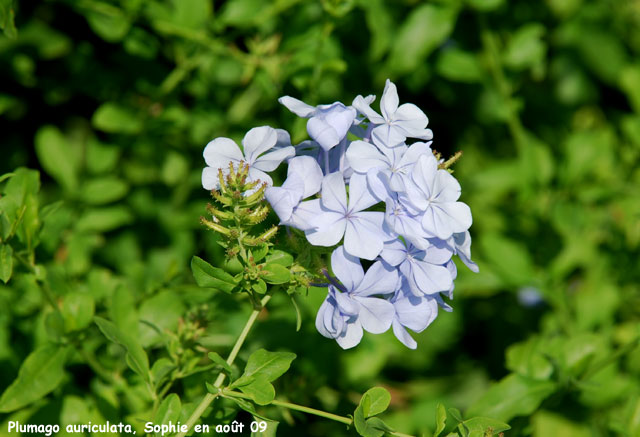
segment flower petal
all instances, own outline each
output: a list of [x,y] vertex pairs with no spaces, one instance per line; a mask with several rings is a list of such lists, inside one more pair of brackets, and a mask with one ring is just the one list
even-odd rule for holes
[[229,162],[237,163],[244,160],[244,157],[239,147],[232,139],[221,137],[213,140],[207,144],[203,152],[204,159],[207,165],[215,170],[222,168],[224,169],[228,168]]
[[289,96],[283,96],[278,99],[279,102],[292,112],[300,117],[307,118],[311,116],[316,110],[316,108],[305,103],[299,100]]
[[319,199],[313,199],[313,200],[302,202],[296,206],[293,210],[290,218],[287,222],[283,222],[283,224],[305,231],[311,231],[317,229],[313,222],[323,211],[321,207]]
[[321,201],[324,208],[335,211],[346,212],[347,208],[347,204],[346,189],[342,173],[336,172],[338,173],[332,173],[324,177],[322,184],[322,194]]
[[388,234],[383,230],[382,223],[384,219],[384,214],[380,212],[361,212],[349,219],[345,219],[346,223],[346,229],[344,233],[345,240],[344,241],[345,250],[350,254],[365,259],[372,260],[379,255],[382,250],[384,242],[389,238]]
[[370,170],[379,168],[381,169],[390,167],[390,163],[387,157],[374,145],[364,141],[356,140],[350,144],[346,152],[347,159],[351,167],[358,173],[366,173]]
[[327,151],[334,147],[339,143],[341,139],[336,130],[328,123],[326,121],[316,117],[312,117],[307,123],[307,129],[309,136],[321,146],[323,150]]
[[361,211],[379,202],[370,190],[368,186],[366,175],[360,174],[355,174],[350,178],[349,185],[349,193],[348,210],[352,213]]
[[353,299],[357,301],[361,306],[358,319],[362,325],[363,329],[374,334],[379,334],[387,331],[390,327],[395,314],[394,306],[388,301],[380,298],[355,296]]
[[353,291],[361,282],[365,274],[358,258],[346,252],[344,246],[340,246],[334,250],[331,256],[331,268],[336,276],[349,292]]
[[[248,181],[260,181],[261,183],[265,183],[269,186],[273,186],[273,182],[271,177],[269,175],[258,169],[250,166],[248,174]],[[256,187],[254,190],[258,189]]]
[[395,301],[393,305],[396,313],[396,319],[404,326],[416,332],[421,332],[433,322],[437,316],[438,306],[437,302],[434,298],[426,297],[419,297],[411,295],[407,296],[403,296]]
[[386,121],[391,121],[396,118],[394,115],[397,109],[398,109],[399,99],[396,86],[387,78],[385,85],[383,93],[380,104],[382,114]]
[[295,151],[294,147],[290,146],[286,146],[281,148],[275,149],[258,157],[254,160],[252,165],[253,167],[266,172],[270,172],[274,170],[279,166],[281,162],[285,160],[295,156]]
[[396,239],[391,241],[385,242],[383,250],[380,255],[383,260],[388,263],[392,266],[397,266],[401,264],[407,257],[408,252],[404,242],[400,239]]
[[358,320],[351,323],[347,323],[346,328],[343,332],[343,334],[336,338],[336,340],[340,347],[344,349],[349,349],[354,347],[358,345],[362,338],[363,334],[363,330],[362,326]]
[[317,193],[320,190],[323,178],[323,174],[321,169],[317,162],[314,158],[307,156],[301,156],[290,159],[288,166],[288,177],[295,175],[304,182],[303,198],[306,198]]
[[265,192],[265,197],[282,222],[290,220],[293,210],[301,200],[301,196],[295,190],[282,187],[269,187]]
[[359,112],[367,117],[369,121],[375,124],[381,124],[385,123],[384,117],[382,117],[369,106],[374,101],[368,98],[366,100],[363,96],[359,95],[352,101],[352,106]]
[[353,293],[359,296],[370,296],[378,294],[390,294],[395,293],[399,285],[398,270],[386,263],[378,261],[370,266],[361,282],[357,286]]
[[218,169],[215,169],[211,167],[205,167],[203,170],[201,179],[202,183],[204,189],[211,190],[218,189],[219,187]]
[[393,332],[397,339],[407,347],[414,350],[417,348],[417,343],[411,336],[408,332],[397,319],[393,319],[392,326]]
[[388,124],[386,123],[375,127],[372,132],[372,137],[375,143],[391,148],[397,146],[404,143],[407,137],[397,126],[393,124]]
[[346,226],[346,221],[343,215],[330,211],[323,210],[322,214],[314,218],[309,224],[316,229],[306,230],[305,232],[306,238],[312,245],[329,247],[335,245],[341,240],[344,235]]
[[246,161],[251,165],[256,161],[259,155],[274,147],[278,139],[275,129],[268,126],[263,126],[259,127],[253,128],[247,132],[242,141]]

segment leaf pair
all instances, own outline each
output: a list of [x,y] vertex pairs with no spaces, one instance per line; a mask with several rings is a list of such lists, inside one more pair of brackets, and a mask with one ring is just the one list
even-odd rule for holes
[[379,418],[375,416],[383,412],[388,408],[391,398],[390,393],[385,389],[381,387],[374,387],[364,393],[357,408],[354,413],[353,421],[357,432],[364,437],[381,437],[387,432],[395,431],[391,428]]
[[[454,408],[449,408],[449,414],[457,423],[458,434],[453,432],[447,435],[447,437],[451,436],[474,437],[489,437],[510,429],[509,425],[498,420],[485,417],[475,417],[467,420],[463,420],[462,416],[458,410]],[[447,417],[447,412],[443,404],[438,403],[436,410],[436,429],[432,437],[438,437],[445,429]]]
[[271,383],[283,374],[289,369],[291,363],[296,357],[295,353],[285,352],[270,352],[263,349],[259,349],[250,356],[243,374],[235,381],[231,384],[230,389],[237,388],[244,393],[250,396],[253,401],[259,405],[266,405],[275,399],[275,389]]

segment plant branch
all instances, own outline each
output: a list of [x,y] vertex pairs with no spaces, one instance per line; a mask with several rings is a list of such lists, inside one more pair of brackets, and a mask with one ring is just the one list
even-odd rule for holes
[[[276,400],[272,400],[269,405],[277,406],[314,415],[332,420],[351,426],[353,425],[353,419],[349,417],[341,416],[324,411],[292,403]],[[240,392],[229,390],[225,390],[221,392],[222,396],[241,398],[252,400],[252,397]],[[397,437],[414,437],[410,435],[398,432],[390,432],[387,434]]]
[[[270,299],[272,295],[266,295],[261,301],[261,306],[254,309],[249,318],[232,349],[226,361],[228,365],[232,365],[236,358],[248,334],[256,320],[258,315]],[[199,419],[214,400],[219,394],[208,393],[193,412],[186,423],[186,431],[178,433],[176,437],[184,437]],[[221,372],[213,384],[215,388],[220,388],[226,377],[225,373]]]

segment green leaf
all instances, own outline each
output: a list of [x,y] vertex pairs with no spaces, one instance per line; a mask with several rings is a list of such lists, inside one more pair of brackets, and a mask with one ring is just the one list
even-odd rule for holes
[[390,393],[386,389],[382,387],[374,387],[365,392],[361,400],[361,405],[366,396],[369,399],[367,411],[364,411],[365,417],[369,417],[374,416],[383,412],[387,409],[390,403],[391,397]]
[[113,293],[111,300],[111,305],[109,309],[109,316],[118,329],[122,332],[134,334],[137,336],[139,319],[136,309],[134,297],[132,291],[122,285],[117,287]]
[[636,113],[640,114],[640,87],[637,86],[640,82],[640,62],[632,65],[627,65],[622,72],[620,78],[620,86],[625,93],[631,105],[634,109]]
[[407,73],[417,69],[423,62],[428,55],[447,39],[453,30],[457,15],[456,8],[430,4],[425,4],[413,10],[401,26],[395,39],[388,64],[393,70],[399,73]]
[[530,68],[544,61],[546,54],[546,44],[542,41],[545,31],[545,27],[538,23],[528,23],[517,30],[512,36],[503,54],[503,57],[505,65],[515,70],[522,70]]
[[478,59],[475,54],[463,51],[456,48],[451,48],[442,51],[438,58],[436,65],[436,69],[439,74],[445,78],[452,81],[467,83],[480,82],[484,75],[483,71]]
[[255,292],[261,294],[265,294],[267,290],[267,286],[265,282],[261,279],[257,279],[256,282],[253,283],[251,287]]
[[122,11],[114,7],[110,7],[107,12],[98,11],[90,9],[86,11],[85,16],[92,30],[102,38],[109,42],[118,42],[127,34],[131,25],[129,20]]
[[14,23],[15,19],[15,15],[14,4],[13,0],[0,0],[0,27],[4,32],[7,37],[11,39],[16,39],[17,35],[17,30]]
[[2,244],[0,247],[0,279],[6,284],[12,276],[13,268],[13,250],[11,246],[7,244]]
[[470,7],[479,11],[486,12],[491,11],[497,9],[504,4],[504,0],[466,0],[466,2]]
[[144,350],[134,337],[122,332],[110,321],[97,316],[93,319],[104,335],[111,341],[121,345],[125,348],[127,352],[126,359],[127,363],[131,369],[140,375],[145,381],[149,381],[149,369],[148,358]]
[[530,284],[534,277],[534,267],[528,249],[520,243],[496,233],[489,233],[482,235],[480,241],[480,245],[484,255],[492,264],[493,269],[500,275],[507,285],[511,285],[516,286]]
[[449,407],[448,412],[457,422],[462,422],[463,420],[462,416],[460,412],[457,408],[450,408]]
[[92,296],[85,292],[74,292],[65,296],[61,307],[61,313],[63,317],[65,329],[65,332],[70,332],[85,329],[91,322],[94,314],[95,306],[94,300]]
[[104,144],[94,138],[90,138],[87,143],[86,156],[86,166],[88,171],[94,174],[104,173],[112,171],[116,168],[120,155],[120,149],[116,146]]
[[[593,434],[586,423],[582,423],[574,422],[566,418],[559,414],[552,413],[547,411],[542,410],[537,412],[531,417],[530,421],[534,437],[551,436],[574,437],[591,437]],[[639,434],[635,433],[630,433],[624,432],[619,435],[624,435],[635,436]]]
[[536,379],[548,379],[551,375],[553,371],[553,366],[544,355],[544,345],[538,337],[534,336],[524,342],[517,343],[510,346],[506,352],[506,367],[510,370],[519,374]]
[[285,283],[290,281],[290,272],[287,268],[282,265],[278,264],[266,264],[263,268],[263,276],[265,282],[273,284],[280,284]]
[[[180,296],[174,292],[167,290],[163,290],[152,297],[144,301],[139,308],[139,319],[145,323],[140,326],[140,334],[138,340],[143,347],[148,347],[154,344],[161,342],[165,331],[175,332],[178,328],[179,322],[185,311],[185,307]],[[154,325],[157,329],[150,327],[149,324]]]
[[284,251],[280,250],[275,250],[265,258],[268,264],[278,264],[283,266],[288,267],[292,265],[294,260],[292,255]]
[[269,247],[267,244],[264,244],[254,247],[250,250],[249,251],[249,256],[254,258],[254,262],[258,262],[262,260],[267,254],[269,249]]
[[136,134],[143,130],[143,125],[139,115],[134,112],[130,109],[114,102],[107,102],[100,106],[93,115],[92,119],[92,123],[96,128],[109,133]]
[[366,420],[366,422],[367,426],[373,429],[382,431],[386,433],[391,433],[395,432],[395,429],[386,424],[383,420],[378,417],[372,417]]
[[44,126],[37,131],[35,139],[35,149],[40,163],[46,172],[54,178],[64,188],[70,191],[74,191],[77,187],[78,183],[78,174],[80,158],[69,145],[67,139],[55,126]]
[[232,372],[232,368],[230,366],[218,353],[214,352],[209,352],[208,355],[209,359],[222,368],[225,372],[229,374]]
[[274,381],[288,370],[292,361],[296,358],[296,354],[289,352],[271,352],[264,349],[259,349],[252,353],[249,358],[242,377],[261,376],[270,382]]
[[250,377],[251,379],[249,383],[242,385],[238,387],[242,392],[252,397],[252,400],[259,405],[266,405],[275,399],[275,390],[273,386],[264,375],[255,375]]
[[[380,437],[384,435],[385,431],[369,425],[371,424],[366,419],[363,405],[364,395],[359,405],[354,412],[354,425],[358,434],[364,437]],[[366,400],[364,403],[366,404]]]
[[466,412],[467,416],[485,416],[504,421],[508,421],[517,416],[521,416],[530,414],[537,409],[541,402],[556,390],[556,383],[549,381],[542,381],[529,378],[516,374],[510,374],[499,382],[491,387],[484,395],[473,404],[469,408]]
[[230,399],[238,405],[242,409],[250,413],[254,416],[267,421],[271,421],[273,420],[259,414],[256,410],[253,404],[245,399],[236,397],[229,396],[228,399]]
[[157,389],[161,385],[163,381],[176,367],[176,366],[170,359],[166,358],[160,358],[154,362],[150,370],[151,380]]
[[40,399],[55,389],[62,381],[64,377],[64,367],[68,353],[68,348],[55,345],[46,345],[37,349],[30,354],[21,365],[17,378],[5,391],[0,399],[0,412],[7,413],[24,407]]
[[202,259],[194,255],[191,262],[191,268],[196,282],[200,287],[215,288],[224,292],[231,293],[235,289],[238,282],[234,277],[220,268],[214,267]]
[[487,435],[493,435],[510,429],[511,427],[507,424],[491,418],[481,417],[476,417],[471,419],[470,419],[463,422],[469,432],[469,437],[483,437]]
[[134,218],[129,209],[124,206],[118,205],[109,207],[89,209],[82,214],[76,223],[76,229],[79,231],[85,231],[106,232],[111,231],[132,222]]
[[[173,393],[166,397],[158,407],[154,419],[154,424],[162,425],[171,422],[175,424],[179,421],[182,408],[181,401],[177,394]],[[160,435],[160,433],[156,433],[156,435]]]
[[109,203],[120,199],[125,196],[129,188],[127,183],[115,177],[103,177],[105,178],[92,179],[83,184],[80,194],[83,201],[87,203],[96,205]]
[[445,429],[447,413],[445,408],[443,404],[438,403],[436,409],[436,429],[433,437],[438,437]]

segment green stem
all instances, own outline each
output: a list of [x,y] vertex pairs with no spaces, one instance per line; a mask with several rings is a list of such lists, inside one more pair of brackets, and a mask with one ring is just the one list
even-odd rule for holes
[[512,96],[512,88],[503,71],[500,56],[500,51],[494,34],[488,28],[483,19],[481,22],[481,37],[490,72],[495,83],[498,91],[504,102],[507,108],[508,114],[506,122],[512,137],[519,152],[522,153],[525,143],[525,130],[518,115]]
[[[261,301],[261,307],[254,309],[232,349],[226,361],[228,365],[232,365],[236,358],[248,334],[262,309],[272,297],[270,295],[266,295]],[[219,394],[208,393],[190,416],[186,423],[186,431],[178,433],[176,437],[184,437],[199,419],[214,400]],[[226,377],[225,373],[221,372],[218,376],[213,385],[217,388],[220,388]]]
[[[349,426],[353,426],[353,419],[343,416],[336,415],[328,412],[300,405],[277,400],[272,400],[269,405],[277,406],[325,418],[345,424]],[[251,401],[252,397],[240,392],[228,390],[224,390],[221,394],[225,396],[248,399]],[[398,432],[390,432],[389,435],[400,437],[414,437],[410,435]]]

